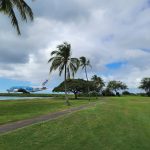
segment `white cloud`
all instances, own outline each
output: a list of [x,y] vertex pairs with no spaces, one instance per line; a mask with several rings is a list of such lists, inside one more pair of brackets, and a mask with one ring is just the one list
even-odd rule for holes
[[[150,69],[147,64],[150,64],[150,41],[149,43],[150,35],[150,20],[149,16],[150,10],[148,6],[147,0],[138,0],[134,1],[124,0],[108,0],[104,1],[100,0],[82,0],[84,1],[74,0],[50,1],[46,0],[44,4],[39,1],[31,3],[33,9],[35,13],[35,19],[33,23],[29,23],[22,26],[22,36],[18,37],[10,25],[8,25],[8,19],[0,14],[0,18],[2,21],[0,31],[0,50],[1,54],[0,59],[0,76],[15,79],[29,81],[35,83],[39,83],[46,78],[47,78],[49,70],[49,66],[47,62],[50,56],[50,52],[56,48],[56,46],[64,41],[68,41],[72,44],[73,56],[79,57],[83,55],[90,58],[93,68],[89,73],[89,77],[96,73],[102,76],[107,80],[114,79],[121,80],[127,83],[130,87],[135,88],[143,77],[150,76]],[[126,61],[127,63],[120,68],[116,69],[109,69],[104,65],[111,63],[120,61]],[[51,81],[51,87],[57,84],[62,78],[58,79],[57,72],[53,74]],[[80,71],[75,77],[84,77],[84,73]]]

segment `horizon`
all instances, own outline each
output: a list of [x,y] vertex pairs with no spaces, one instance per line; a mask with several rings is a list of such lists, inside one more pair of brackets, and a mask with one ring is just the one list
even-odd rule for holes
[[[65,41],[69,42],[72,47],[72,56],[77,57],[84,56],[91,60],[92,69],[88,68],[88,75],[90,79],[95,74],[103,78],[105,82],[112,80],[118,80],[127,84],[130,91],[139,91],[137,87],[138,87],[142,78],[150,76],[150,68],[148,64],[150,64],[150,41],[149,43],[150,35],[150,20],[149,16],[150,10],[150,0],[144,0],[131,1],[127,0],[108,0],[104,1],[100,0],[88,0],[84,1],[74,0],[63,0],[61,1],[55,0],[50,1],[46,0],[44,4],[39,1],[27,1],[33,10],[34,14],[34,21],[23,24],[19,19],[19,23],[21,30],[21,36],[18,36],[15,30],[11,25],[8,17],[0,13],[1,24],[0,25],[0,53],[1,51],[0,60],[0,91],[3,91],[12,86],[18,85],[27,86],[41,85],[42,82],[49,77],[49,64],[47,63],[50,57],[51,51],[55,50],[57,45]],[[63,81],[63,76],[60,78],[57,71],[50,75],[50,79],[48,87],[51,90]],[[84,72],[80,69],[74,78],[85,78]]]

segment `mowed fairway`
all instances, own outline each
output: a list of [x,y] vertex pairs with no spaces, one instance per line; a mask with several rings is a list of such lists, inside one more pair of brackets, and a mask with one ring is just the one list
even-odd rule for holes
[[59,111],[73,107],[78,106],[85,104],[89,103],[88,102],[87,100],[75,101],[74,100],[70,101],[71,105],[72,106],[66,106],[65,103],[64,99],[60,99],[56,98],[52,99],[53,98],[44,98],[42,99],[18,100],[4,101],[0,101],[0,125],[8,123],[13,122],[20,120],[32,118],[37,116],[42,115],[53,112]]
[[11,133],[5,134],[0,136],[0,149],[3,150],[149,150],[150,148],[150,98],[142,97],[114,97],[112,98],[105,98],[105,100],[98,101],[96,106],[62,117],[56,120],[46,122],[30,126],[16,131]]

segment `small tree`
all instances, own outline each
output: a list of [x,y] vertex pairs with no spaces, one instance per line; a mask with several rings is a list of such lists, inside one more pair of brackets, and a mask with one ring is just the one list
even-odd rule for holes
[[[87,91],[87,87],[88,85],[91,90],[92,90],[94,89],[93,82],[90,81],[88,82],[82,79],[68,79],[67,81],[66,79],[67,87],[67,91],[70,92],[74,93],[75,97],[75,99],[77,99],[78,93],[86,93]],[[63,92],[65,91],[64,86],[65,83],[63,82],[52,90],[54,91],[52,92]]]
[[149,97],[150,95],[150,78],[146,77],[148,78],[143,78],[141,81],[139,88],[145,90],[146,93]]
[[122,90],[126,90],[127,89],[127,85],[124,83],[120,81],[118,81],[112,80],[114,81],[110,81],[107,86],[107,88],[113,92],[113,91],[117,94],[115,95],[119,95],[119,92],[117,91]]

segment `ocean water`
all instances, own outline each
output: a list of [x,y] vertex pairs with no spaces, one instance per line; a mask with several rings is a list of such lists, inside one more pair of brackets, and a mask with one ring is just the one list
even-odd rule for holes
[[30,99],[41,98],[43,97],[19,97],[5,96],[0,96],[0,100],[17,100]]

